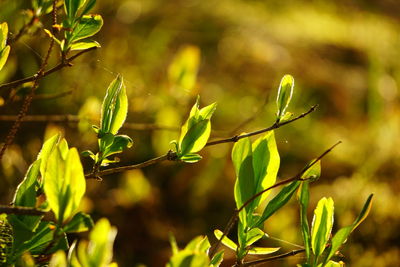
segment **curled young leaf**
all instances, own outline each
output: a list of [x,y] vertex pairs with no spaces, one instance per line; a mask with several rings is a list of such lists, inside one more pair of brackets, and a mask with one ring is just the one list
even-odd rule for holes
[[177,153],[180,158],[188,154],[192,154],[200,151],[206,144],[210,135],[211,129],[211,124],[210,120],[212,115],[216,108],[216,102],[201,109],[199,109],[199,97],[195,104],[192,108],[189,117],[183,126],[182,126],[180,138],[178,144],[178,149]]
[[294,83],[294,79],[291,75],[287,74],[286,73],[281,80],[278,91],[277,100],[276,99],[278,111],[277,112],[277,117],[279,120],[283,117],[285,116],[286,110],[290,103],[293,93]]

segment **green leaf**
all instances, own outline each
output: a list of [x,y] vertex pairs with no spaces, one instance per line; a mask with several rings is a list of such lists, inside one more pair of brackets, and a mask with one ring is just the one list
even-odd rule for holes
[[39,159],[41,160],[40,169],[40,173],[42,177],[44,177],[47,166],[48,160],[51,153],[56,146],[59,141],[61,135],[57,134],[53,136],[45,141],[38,155],[37,159]]
[[309,203],[309,181],[306,181],[302,182],[298,192],[298,199],[300,206],[300,223],[302,235],[303,238],[306,255],[307,261],[308,263],[310,261],[311,241],[310,231],[307,216],[307,211]]
[[[236,180],[234,188],[234,195],[237,209],[239,208],[249,199],[254,195],[256,185],[254,179],[253,165],[252,154],[252,149],[251,144],[249,138],[244,138],[236,142],[232,150],[232,160],[235,168],[236,176]],[[251,212],[251,206],[247,205],[239,214],[240,221],[247,227],[247,223],[246,214]]]
[[246,247],[251,245],[263,237],[265,234],[261,229],[257,228],[253,228],[247,232],[246,239]]
[[342,267],[344,266],[343,262],[338,262],[330,261],[324,265],[320,265],[322,266],[327,267]]
[[187,250],[184,250],[180,251],[176,254],[172,256],[166,266],[169,267],[203,267],[208,266],[210,265],[210,261],[207,254],[203,252],[202,253],[198,253],[191,251]]
[[83,9],[81,14],[84,15],[85,15],[92,9],[96,2],[96,0],[87,0],[87,4],[86,5]]
[[192,90],[196,83],[197,74],[200,61],[200,49],[195,46],[186,46],[181,49],[174,58],[168,69],[168,78],[170,83],[175,86],[188,92]]
[[[321,175],[321,162],[319,159],[318,162],[315,163],[302,174],[301,179],[305,180],[309,180],[311,182],[318,180]],[[308,166],[314,162],[316,160],[312,160],[308,165]]]
[[8,32],[8,24],[5,22],[4,22],[0,24],[0,70],[3,68],[6,62],[10,52],[10,46],[6,45],[7,44]]
[[[224,237],[221,241],[222,245],[223,244],[234,251],[238,250],[237,249],[237,244],[227,237],[225,235]],[[223,232],[217,229],[215,231],[214,229],[214,234],[217,239],[220,240],[223,234]]]
[[80,242],[78,246],[78,258],[81,264],[86,267],[107,266],[111,263],[113,252],[113,243],[117,232],[116,228],[111,226],[108,220],[103,218],[96,223],[89,236],[89,243],[85,242]]
[[[272,130],[255,141],[252,146],[253,155],[253,163],[254,175],[256,186],[255,194],[275,184],[276,179],[279,168],[280,163],[280,159],[276,144],[274,133]],[[266,192],[257,199],[253,201],[254,210],[258,207],[259,203],[261,203],[265,200],[269,193],[270,192]]]
[[[54,237],[54,231],[57,227],[51,222],[41,221],[35,233],[32,238],[27,241],[17,248],[15,252],[16,257],[17,257],[27,251],[34,255],[42,254],[47,247],[49,243],[53,241]],[[62,232],[60,240],[54,245],[52,249],[47,251],[46,254],[50,254],[59,249],[67,250],[68,244],[66,241],[66,236]]]
[[65,12],[67,15],[69,20],[72,21],[76,16],[78,9],[84,4],[85,0],[65,0],[64,3]]
[[17,206],[31,207],[35,207],[36,201],[36,191],[37,181],[39,176],[39,172],[41,163],[41,159],[38,159],[30,166],[23,181],[19,184],[16,190],[13,200],[13,204]]
[[53,211],[58,221],[62,223],[70,218],[76,212],[86,188],[86,182],[83,171],[78,152],[75,148],[68,149],[66,142],[61,141],[58,145],[52,152],[49,157],[47,167],[44,178],[44,190],[50,207]]
[[251,249],[250,247],[248,254],[251,255],[266,255],[274,253],[281,249],[279,248],[281,247],[273,247],[269,248],[265,247],[252,247]]
[[187,163],[195,163],[201,160],[202,158],[203,157],[199,155],[194,153],[191,153],[187,154],[183,156],[179,157],[180,160]]
[[172,233],[169,233],[169,239],[172,250],[173,255],[177,254],[179,251],[179,250],[175,237]]
[[216,267],[220,266],[221,262],[222,263],[224,255],[224,251],[222,250],[220,251],[214,255],[214,256],[210,262],[210,266]]
[[77,42],[72,44],[70,48],[71,51],[78,50],[85,50],[90,48],[97,47],[97,48],[101,47],[99,43],[93,40],[82,40],[84,41]]
[[82,232],[90,230],[93,226],[94,224],[92,219],[89,215],[82,212],[77,212],[73,217],[63,228],[64,232],[69,233],[75,233]]
[[32,6],[37,17],[38,17],[43,14],[47,14],[51,12],[52,10],[53,0],[33,0],[32,2]]
[[[30,166],[24,179],[18,186],[13,200],[13,204],[17,206],[30,207],[36,207],[36,188],[38,184],[37,180],[39,176],[40,160],[41,159],[37,160]],[[17,215],[11,214],[8,215],[8,219],[13,228],[14,236],[14,243],[17,245],[31,238],[34,230],[35,230],[43,216]]]
[[10,52],[10,46],[6,46],[3,50],[0,51],[0,71],[3,68],[6,62]]
[[327,198],[323,197],[318,203],[316,208],[314,211],[314,216],[312,224],[311,233],[311,244],[315,257],[315,261],[320,256],[325,249],[328,240],[330,236],[333,224],[334,216],[333,218],[334,212],[334,203],[332,198]]
[[66,267],[68,266],[67,262],[67,258],[65,253],[63,250],[59,250],[52,256],[49,265],[49,267]]
[[70,44],[77,42],[79,40],[87,38],[92,36],[99,32],[103,24],[103,20],[101,16],[99,15],[85,15],[81,17],[81,18],[73,29],[72,32],[67,34],[66,38]]
[[258,227],[262,227],[262,224],[271,216],[278,210],[288,202],[291,198],[300,184],[300,181],[295,181],[282,188],[280,192],[270,201],[268,203],[261,216],[257,222],[256,224]]
[[108,155],[110,155],[122,152],[124,149],[132,147],[133,143],[132,139],[129,136],[125,135],[117,135],[113,137],[115,138],[114,139],[112,144],[109,148],[107,152]]
[[373,194],[371,194],[366,201],[359,215],[354,222],[350,225],[346,227],[340,229],[333,237],[331,242],[331,246],[328,248],[328,252],[326,258],[324,259],[324,263],[330,260],[331,258],[336,252],[340,247],[341,245],[345,243],[347,239],[350,234],[361,222],[365,220],[369,213],[372,205],[372,202]]
[[294,85],[294,79],[291,75],[285,74],[281,80],[279,88],[276,103],[277,101],[277,109],[278,107],[277,118],[280,119],[285,115],[287,107],[289,106],[292,97]]
[[207,236],[198,236],[193,239],[186,245],[185,250],[190,250],[194,252],[208,252],[206,251],[210,248],[210,244],[208,240]]
[[0,51],[2,51],[6,46],[8,35],[8,24],[5,22],[4,22],[0,24]]
[[107,133],[117,134],[119,130],[125,121],[128,109],[128,102],[125,85],[124,85],[122,76],[118,75],[111,83],[108,88],[106,95],[103,101],[102,107],[100,127],[99,135]]
[[192,108],[189,117],[181,129],[181,133],[178,145],[179,148],[178,155],[181,156],[191,153],[195,153],[201,150],[206,144],[210,135],[211,129],[211,124],[210,120],[212,115],[216,108],[216,102],[201,109],[199,109],[199,97],[195,104]]
[[86,151],[82,151],[81,154],[83,157],[89,157],[93,158],[95,155],[92,151],[88,150],[84,150]]

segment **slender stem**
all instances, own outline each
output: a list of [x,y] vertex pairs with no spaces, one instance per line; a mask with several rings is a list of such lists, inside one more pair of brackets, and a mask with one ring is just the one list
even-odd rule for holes
[[13,36],[11,36],[8,40],[8,44],[11,44],[19,40],[25,33],[29,28],[33,26],[36,21],[38,21],[38,18],[34,11],[32,9],[32,17],[29,21],[28,23],[24,24],[18,32],[18,33]]
[[[219,145],[217,144],[232,142],[236,142],[241,139],[247,137],[260,134],[271,130],[279,128],[285,125],[300,119],[315,111],[318,105],[314,105],[306,112],[293,119],[283,122],[278,122],[280,121],[275,122],[272,126],[260,130],[245,134],[241,135],[237,135],[233,137],[210,142],[207,143],[206,146]],[[149,166],[162,161],[167,160],[176,160],[176,154],[171,158],[167,158],[169,153],[171,156],[171,151],[166,154],[139,164],[125,166],[114,168],[109,169],[94,173],[87,174],[85,178],[99,178],[98,175],[106,175],[133,169],[137,169]]]
[[232,137],[229,138],[212,141],[207,143],[206,146],[210,146],[219,144],[223,143],[236,142],[243,138],[244,138],[256,135],[276,129],[300,119],[315,111],[318,106],[319,105],[313,105],[307,112],[303,113],[296,117],[287,121],[282,122],[276,121],[272,126],[256,131],[245,134],[240,135],[236,135]]
[[[45,57],[40,67],[33,80],[34,82],[29,94],[26,96],[22,106],[19,112],[18,117],[11,128],[7,135],[4,143],[0,151],[0,159],[2,158],[7,148],[13,141],[20,127],[23,118],[28,111],[36,90],[38,87],[40,78],[44,76],[44,71],[47,65],[53,48],[55,43],[53,38],[52,38],[48,49]],[[53,25],[57,24],[57,19],[56,8],[57,0],[53,0],[53,9],[52,13],[53,17]]]
[[97,171],[84,175],[88,179],[101,179],[100,176],[121,172],[134,169],[138,169],[146,167],[166,160],[170,160],[172,161],[176,160],[176,153],[172,151],[169,151],[169,152],[163,155],[146,161],[138,164],[114,168],[101,171]]
[[[82,118],[76,115],[65,114],[63,115],[26,115],[23,119],[24,122],[38,122],[73,123],[77,123],[83,120],[90,121],[95,123],[95,120],[88,119],[86,118]],[[150,124],[144,123],[135,123],[125,122],[122,128],[134,130],[157,130],[178,131],[180,128],[169,126],[160,125],[149,123]],[[0,115],[0,121],[15,121],[18,116],[14,115]]]
[[330,152],[338,145],[342,142],[340,141],[326,150],[314,160],[306,166],[298,173],[294,176],[290,178],[286,179],[267,188],[255,194],[251,197],[245,202],[239,208],[234,210],[234,212],[225,229],[222,236],[218,240],[211,248],[209,253],[209,257],[212,258],[215,254],[222,241],[223,237],[227,236],[230,232],[234,224],[238,218],[239,213],[248,205],[257,198],[268,191],[272,189],[289,183],[298,180],[302,180],[302,175],[320,160]]
[[267,262],[276,260],[292,256],[305,252],[305,249],[300,249],[298,250],[294,250],[287,253],[282,254],[266,258],[253,261],[245,262],[240,266],[245,267],[253,266]]
[[0,90],[5,89],[13,88],[18,86],[24,83],[34,81],[37,79],[40,79],[49,75],[63,68],[68,66],[72,66],[71,62],[75,59],[88,52],[96,49],[96,47],[94,47],[83,50],[71,57],[66,59],[62,62],[52,68],[48,70],[43,72],[39,78],[39,74],[37,72],[35,75],[18,80],[7,83],[0,85]]
[[41,216],[46,214],[48,212],[37,209],[28,207],[10,206],[0,205],[0,214],[4,213],[7,214],[27,215],[37,216]]

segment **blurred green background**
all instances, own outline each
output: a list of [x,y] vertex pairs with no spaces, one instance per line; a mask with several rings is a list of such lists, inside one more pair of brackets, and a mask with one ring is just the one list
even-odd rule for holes
[[[133,138],[134,146],[120,156],[122,165],[137,163],[164,153],[170,148],[169,142],[179,136],[177,129],[185,119],[198,94],[203,105],[218,101],[218,107],[212,120],[213,128],[212,138],[228,137],[235,133],[252,131],[271,125],[275,117],[275,98],[280,79],[286,73],[293,74],[296,82],[293,102],[289,110],[298,115],[318,103],[319,109],[306,118],[277,130],[276,135],[281,158],[279,180],[294,175],[311,159],[339,140],[344,142],[322,161],[322,178],[311,186],[310,220],[317,201],[323,196],[332,196],[335,202],[335,230],[352,222],[370,192],[375,194],[373,207],[368,218],[352,235],[342,251],[344,261],[350,266],[400,266],[400,204],[400,115],[399,94],[400,72],[400,6],[396,0],[315,1],[203,0],[121,0],[99,1],[94,11],[104,17],[104,28],[94,37],[103,47],[79,58],[71,68],[66,68],[43,79],[37,92],[38,97],[30,108],[29,115],[79,115],[80,122],[25,122],[0,164],[0,203],[5,204],[11,201],[13,192],[38,152],[44,139],[58,131],[63,132],[69,143],[82,151],[88,149],[96,151],[96,136],[89,125],[98,122],[101,102],[108,85],[118,72],[124,76],[129,99],[128,125],[120,132]],[[181,247],[198,234],[206,234],[213,239],[212,231],[225,226],[234,209],[233,188],[235,176],[230,158],[231,143],[203,149],[203,161],[193,165],[168,162],[138,170],[108,176],[101,182],[89,180],[87,195],[81,208],[93,214],[94,219],[106,216],[119,230],[114,249],[116,261],[122,266],[163,266],[170,256],[168,234],[172,231]],[[12,45],[10,57],[5,67],[0,73],[0,84],[35,74],[50,42],[41,28],[51,25],[50,18],[45,16],[17,42]],[[273,237],[298,244],[302,243],[297,202],[293,200],[265,224],[265,231]],[[0,91],[0,140],[4,140],[12,124],[2,115],[16,115],[22,103],[21,99],[30,87]],[[9,22],[10,32],[15,34],[29,18],[30,1],[0,0],[0,21]],[[293,266],[302,260],[302,255],[274,262],[269,266]],[[296,248],[292,245],[271,239],[262,241],[260,245],[280,245],[285,252]],[[162,126],[162,130],[140,129],[139,123]],[[58,49],[51,58],[50,66],[57,64],[60,55]],[[90,169],[90,160],[83,159],[86,169]],[[232,260],[233,254],[226,252],[226,260]],[[65,92],[65,97],[52,97]]]

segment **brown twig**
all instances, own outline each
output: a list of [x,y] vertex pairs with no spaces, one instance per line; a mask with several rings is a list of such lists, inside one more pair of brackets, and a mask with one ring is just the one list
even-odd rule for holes
[[[241,135],[239,135],[229,138],[210,142],[206,144],[206,146],[219,145],[217,144],[232,142],[236,142],[241,139],[247,137],[260,134],[271,130],[276,129],[302,118],[313,112],[316,109],[317,105],[314,105],[310,110],[306,112],[291,120],[280,123],[281,122],[276,122],[271,126],[267,128],[253,132]],[[160,162],[166,160],[176,160],[176,155],[174,152],[174,157],[168,159],[168,155],[173,151],[169,151],[168,153],[156,158],[147,161],[142,163],[109,169],[98,172],[94,174],[94,173],[87,174],[86,178],[98,178],[98,176],[111,174],[124,171],[133,169],[137,169],[149,166]]]
[[253,114],[253,115],[247,118],[238,125],[231,131],[229,135],[232,135],[238,132],[239,130],[259,116],[259,114],[263,111],[264,105],[265,107],[268,103],[269,99],[269,94],[268,94],[264,97],[264,101],[263,102]]
[[66,59],[62,62],[52,68],[48,70],[43,72],[39,78],[39,73],[36,73],[35,75],[18,80],[7,83],[0,85],[0,90],[13,88],[25,83],[34,81],[40,79],[60,70],[65,67],[70,66],[72,66],[72,61],[78,57],[86,53],[94,50],[98,48],[94,47],[93,47],[85,50],[83,50],[74,55],[69,58]]
[[[38,122],[69,123],[77,123],[83,120],[86,120],[95,123],[97,120],[82,118],[76,115],[66,114],[64,115],[26,115],[23,119],[24,122]],[[122,128],[126,129],[135,130],[147,131],[148,130],[160,130],[175,131],[179,131],[179,128],[177,127],[166,126],[149,123],[150,124],[144,123],[135,123],[125,122]],[[14,115],[0,115],[0,121],[15,121],[18,116]]]
[[173,161],[177,159],[176,154],[176,153],[170,150],[165,154],[156,158],[154,158],[138,164],[113,168],[101,171],[98,171],[87,174],[84,176],[88,179],[101,179],[100,177],[102,176],[111,174],[125,171],[134,169],[138,169],[146,167],[167,160]]
[[[8,134],[2,147],[0,153],[0,159],[2,158],[7,148],[13,141],[16,135],[21,124],[23,118],[27,113],[31,103],[36,90],[39,85],[39,79],[44,75],[44,71],[47,65],[55,42],[53,38],[52,38],[48,49],[45,57],[37,73],[33,79],[34,83],[30,91],[29,95],[27,95],[21,108],[17,119],[14,123]],[[57,0],[53,0],[53,9],[52,13],[53,17],[53,25],[57,24],[56,6]]]
[[11,214],[24,215],[41,216],[46,214],[48,212],[41,210],[37,209],[28,207],[10,206],[0,205],[0,214]]
[[246,267],[253,266],[267,262],[276,260],[292,256],[305,252],[305,249],[298,249],[300,250],[295,250],[282,254],[266,258],[253,261],[245,262],[242,265],[241,263],[241,267]]
[[224,143],[235,142],[239,141],[240,139],[256,135],[276,129],[300,119],[315,111],[318,106],[319,105],[313,105],[307,112],[303,113],[296,117],[287,121],[282,122],[276,121],[272,126],[256,131],[245,134],[240,135],[236,135],[232,137],[208,142],[206,145],[207,146],[215,145]]
[[32,14],[32,18],[30,19],[28,23],[24,24],[18,32],[18,33],[10,37],[7,42],[9,43],[7,44],[11,44],[17,41],[24,35],[27,30],[33,26],[36,21],[38,21],[38,18],[33,10],[31,10]]
[[242,204],[240,208],[234,210],[234,212],[223,232],[222,236],[218,240],[210,249],[209,253],[209,257],[212,258],[215,254],[222,241],[223,238],[228,235],[236,222],[238,218],[240,212],[248,205],[257,198],[268,191],[274,188],[293,182],[297,180],[301,180],[302,175],[313,166],[320,160],[330,152],[338,145],[342,142],[340,141],[326,150],[309,164],[306,166],[298,173],[294,176],[277,183],[255,194]]

